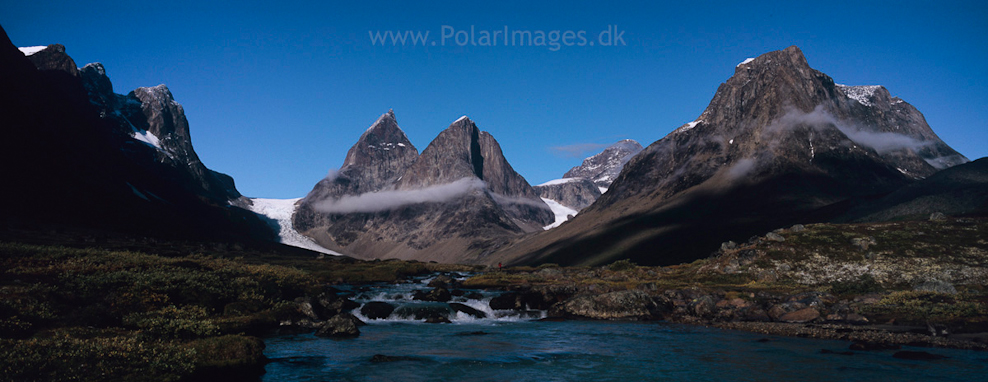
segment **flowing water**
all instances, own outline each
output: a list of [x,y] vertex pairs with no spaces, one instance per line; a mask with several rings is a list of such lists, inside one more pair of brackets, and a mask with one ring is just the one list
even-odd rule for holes
[[341,340],[316,337],[312,334],[288,335],[268,338],[265,354],[273,361],[266,368],[263,381],[633,381],[723,380],[764,381],[802,380],[807,381],[979,381],[988,380],[988,353],[946,349],[902,348],[944,355],[949,358],[933,361],[911,361],[892,358],[893,351],[855,352],[851,355],[821,353],[824,349],[839,352],[847,352],[848,342],[780,337],[657,322],[601,322],[579,321],[552,322],[538,321],[543,312],[493,311],[487,304],[496,293],[483,291],[480,299],[453,298],[485,313],[487,318],[477,318],[464,313],[450,313],[451,324],[427,324],[413,318],[417,309],[444,309],[449,305],[409,300],[414,289],[427,290],[425,278],[418,283],[383,286],[355,293],[356,302],[385,301],[399,307],[388,319],[370,320],[354,312],[366,322],[358,338]]

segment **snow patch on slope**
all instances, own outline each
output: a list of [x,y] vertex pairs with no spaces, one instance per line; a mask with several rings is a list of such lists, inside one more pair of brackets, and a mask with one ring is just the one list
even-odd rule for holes
[[135,139],[143,142],[162,151],[166,151],[161,146],[159,138],[155,135],[149,131],[145,130],[136,130],[132,132],[132,137]]
[[753,61],[756,58],[748,58],[746,59],[740,63],[736,65],[736,67],[740,67],[741,66],[749,63]]
[[37,53],[46,48],[48,47],[46,46],[33,46],[29,47],[19,47],[18,50],[19,50],[26,56],[30,56]]
[[542,186],[548,186],[553,185],[564,184],[580,180],[582,178],[561,178],[563,179],[559,179],[551,180],[547,182],[538,185],[535,187]]
[[277,199],[251,198],[252,205],[250,206],[250,210],[255,213],[276,221],[280,229],[278,235],[281,243],[322,253],[338,256],[342,256],[342,254],[322,247],[309,238],[304,236],[295,230],[291,220],[295,210],[297,201],[302,198],[288,199]]
[[568,220],[568,216],[572,215],[575,216],[579,212],[563,205],[554,200],[545,198],[541,198],[552,211],[555,217],[555,221],[550,225],[543,227],[545,231],[557,227]]
[[692,129],[698,124],[703,122],[704,121],[699,119],[694,121],[686,123],[675,131],[677,133],[687,131]]

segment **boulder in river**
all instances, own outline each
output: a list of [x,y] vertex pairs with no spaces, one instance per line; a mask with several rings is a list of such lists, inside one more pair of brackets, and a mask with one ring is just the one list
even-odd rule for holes
[[452,297],[450,293],[446,288],[440,287],[436,287],[436,288],[428,292],[417,291],[413,292],[413,300],[429,301],[442,302],[446,302],[451,301]]
[[391,315],[395,308],[392,304],[386,302],[372,301],[373,302],[368,302],[363,305],[360,310],[361,314],[369,319],[385,319]]
[[346,338],[359,336],[360,332],[358,326],[365,324],[350,313],[343,313],[335,316],[326,321],[320,329],[315,334],[322,337]]
[[450,303],[449,305],[451,309],[455,312],[462,312],[476,318],[486,318],[487,314],[484,312],[476,309],[464,304],[460,303]]

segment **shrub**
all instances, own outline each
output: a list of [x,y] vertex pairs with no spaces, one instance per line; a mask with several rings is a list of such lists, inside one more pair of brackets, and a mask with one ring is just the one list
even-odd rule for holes
[[173,339],[187,339],[211,336],[218,333],[218,328],[207,316],[205,309],[199,306],[189,306],[177,307],[173,305],[156,311],[144,313],[131,313],[123,319],[124,326],[140,329],[142,333],[156,338]]
[[59,331],[42,338],[34,338],[26,340],[0,340],[0,359],[4,360],[0,365],[0,380],[12,381],[31,380],[48,380],[71,381],[92,380],[175,381],[193,371],[196,351],[173,343],[142,341],[131,336],[97,336],[90,338],[77,338],[63,331]]
[[884,292],[885,289],[882,286],[871,274],[865,273],[856,280],[832,283],[830,293],[837,295],[856,295],[870,293],[875,293]]

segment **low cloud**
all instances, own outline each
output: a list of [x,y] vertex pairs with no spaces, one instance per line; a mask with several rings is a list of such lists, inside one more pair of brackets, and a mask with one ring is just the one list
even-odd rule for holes
[[498,194],[491,192],[490,194],[496,203],[503,206],[509,204],[524,205],[531,206],[536,208],[545,209],[549,209],[547,204],[540,199],[533,199],[521,197],[515,197]]
[[728,176],[733,180],[735,180],[743,178],[750,174],[756,167],[759,161],[749,158],[745,158],[739,160],[732,166],[728,170]]
[[344,196],[338,199],[329,199],[315,203],[314,208],[318,211],[328,213],[366,213],[377,212],[395,209],[403,206],[422,203],[435,203],[449,201],[473,191],[486,189],[486,184],[478,178],[464,178],[451,183],[414,190],[397,190],[374,192],[351,196]]
[[839,130],[852,141],[860,145],[874,149],[879,154],[885,154],[893,151],[905,149],[917,150],[933,143],[926,141],[922,141],[906,135],[889,132],[878,132],[873,129],[864,128],[860,126],[839,121],[831,114],[823,109],[822,105],[818,105],[813,111],[806,113],[794,108],[790,109],[781,117],[766,129],[770,132],[775,132],[785,129],[790,129],[800,125],[809,126],[819,130],[832,126]]
[[609,144],[589,143],[576,144],[550,147],[549,150],[556,155],[566,158],[583,158],[587,156],[587,154],[594,153],[610,146]]
[[837,125],[838,128],[853,141],[861,145],[873,148],[877,153],[882,154],[902,149],[910,149],[914,151],[933,143],[931,142],[925,142],[905,135],[888,132],[874,132],[862,130],[852,127],[844,127]]
[[325,180],[329,181],[333,181],[337,178],[339,174],[339,170],[337,169],[330,169],[327,174],[325,178]]

